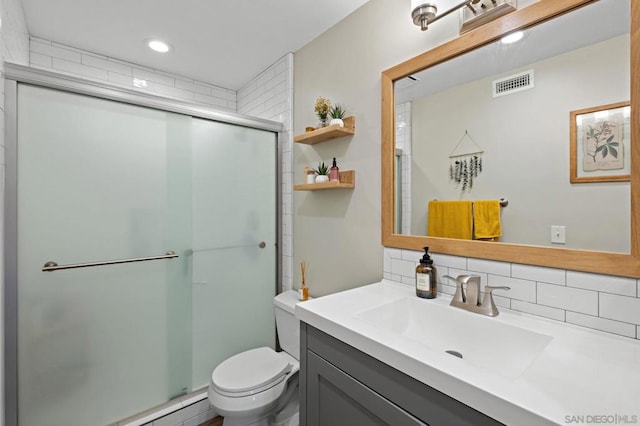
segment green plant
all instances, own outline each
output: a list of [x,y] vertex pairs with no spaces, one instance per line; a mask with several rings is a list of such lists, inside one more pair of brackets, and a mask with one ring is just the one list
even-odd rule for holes
[[318,175],[328,175],[329,171],[329,169],[327,165],[326,166],[324,162],[320,162],[322,163],[319,163],[317,169],[314,169],[314,172]]
[[329,116],[333,119],[343,119],[346,113],[346,109],[341,105],[340,104],[336,104],[331,108],[329,112]]

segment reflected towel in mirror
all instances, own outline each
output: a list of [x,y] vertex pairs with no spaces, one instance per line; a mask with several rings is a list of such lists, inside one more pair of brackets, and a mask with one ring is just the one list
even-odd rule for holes
[[472,239],[472,228],[473,224],[472,215],[472,201],[441,201],[433,200],[429,202],[428,212],[427,235],[434,237],[454,238],[461,239]]
[[490,239],[494,240],[502,235],[500,213],[500,200],[475,200],[473,203],[473,216],[474,238],[477,239]]

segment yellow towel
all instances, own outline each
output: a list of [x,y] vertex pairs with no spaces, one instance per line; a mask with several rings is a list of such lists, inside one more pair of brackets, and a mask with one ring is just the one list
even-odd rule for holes
[[428,228],[427,236],[464,239],[472,239],[472,205],[471,201],[430,201],[428,209]]
[[500,204],[499,200],[477,200],[473,202],[473,211],[474,235],[475,239],[493,239],[501,236]]

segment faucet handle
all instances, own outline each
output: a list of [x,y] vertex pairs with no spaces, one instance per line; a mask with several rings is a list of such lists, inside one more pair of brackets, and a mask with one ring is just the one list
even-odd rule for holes
[[[498,315],[499,313],[494,301],[492,294],[493,290],[510,290],[511,288],[507,286],[493,286],[487,285],[484,287],[485,293],[482,303],[482,305],[486,310],[486,314],[493,317]],[[487,303],[489,305],[487,308]]]
[[484,290],[485,288],[485,293],[490,293],[494,290],[510,290],[511,288],[507,286],[495,286],[485,285]]

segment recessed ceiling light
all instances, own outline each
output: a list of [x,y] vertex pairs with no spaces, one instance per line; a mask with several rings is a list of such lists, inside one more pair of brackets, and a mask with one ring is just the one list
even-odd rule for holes
[[147,43],[148,47],[157,52],[164,53],[168,52],[171,48],[170,45],[165,42],[161,41],[162,40],[150,39],[152,40],[147,40]]
[[523,33],[522,31],[518,31],[503,37],[500,41],[504,44],[508,44],[516,42],[523,38]]

